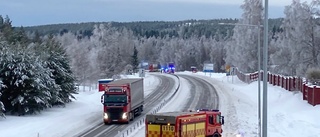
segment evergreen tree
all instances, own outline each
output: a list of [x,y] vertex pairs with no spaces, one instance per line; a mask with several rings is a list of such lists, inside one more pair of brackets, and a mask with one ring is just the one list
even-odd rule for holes
[[7,15],[4,19],[0,19],[0,20],[4,20],[0,22],[0,23],[3,22],[0,26],[1,28],[0,27],[0,32],[2,32],[5,39],[10,43],[14,42],[13,39],[13,35],[14,31],[13,30],[11,22],[12,24],[12,22],[8,16]]
[[[1,97],[3,93],[3,92],[2,88],[6,86],[4,84],[3,86],[2,78],[0,78],[0,103],[4,104],[3,103],[1,100]],[[4,105],[3,106],[4,108]],[[1,108],[0,107],[0,109],[1,109]]]
[[70,64],[69,63],[69,59],[66,53],[64,48],[54,40],[53,36],[49,36],[49,38],[41,45],[45,47],[45,50],[46,48],[44,61],[47,67],[51,69],[52,73],[52,77],[55,81],[55,82],[59,87],[55,94],[53,95],[57,95],[51,98],[51,103],[54,105],[64,105],[69,102],[71,102],[71,98],[75,99],[75,97],[71,94],[77,94],[75,86],[75,79],[71,70]]
[[26,44],[30,41],[29,40],[27,36],[23,27],[20,27],[17,32],[15,32],[13,40],[15,43],[18,42],[22,44]]
[[134,48],[134,49],[132,57],[132,62],[133,70],[137,70],[138,68],[139,63],[138,56],[138,51],[135,45]]
[[0,76],[2,79],[3,85],[5,85],[2,89],[2,93],[1,99],[7,108],[7,110],[14,114],[22,115],[27,114],[32,114],[40,111],[51,106],[49,102],[51,96],[50,92],[47,87],[51,79],[47,79],[51,73],[48,69],[43,68],[41,64],[35,57],[33,54],[25,50],[20,46],[16,46],[15,48],[10,48],[6,44],[2,49],[0,53]]
[[4,20],[1,14],[0,16],[0,33],[4,32],[3,31],[4,24]]
[[35,31],[34,34],[34,38],[33,36],[32,42],[37,43],[41,43],[42,41],[40,37],[40,35],[38,31]]

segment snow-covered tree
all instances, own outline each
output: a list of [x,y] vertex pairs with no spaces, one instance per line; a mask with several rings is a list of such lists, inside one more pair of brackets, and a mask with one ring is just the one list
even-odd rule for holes
[[69,58],[64,48],[58,43],[56,41],[53,37],[48,37],[48,39],[44,41],[42,45],[46,51],[44,57],[44,61],[47,67],[52,70],[52,77],[55,81],[55,83],[59,86],[61,90],[57,90],[58,93],[57,96],[52,97],[52,100],[51,100],[54,105],[64,105],[69,102],[71,102],[70,98],[74,98],[73,94],[77,94],[75,87],[75,79],[73,74],[71,70]]
[[38,112],[46,108],[51,107],[49,100],[51,99],[51,87],[50,89],[51,84],[53,85],[51,77],[50,79],[51,71],[43,67],[41,63],[36,57],[34,53],[30,53],[28,50],[24,50],[21,46],[18,45],[13,48],[2,48],[0,58],[0,76],[2,80],[4,86],[2,89],[2,93],[1,99],[5,105],[8,111],[9,111],[13,114],[23,115],[26,114],[30,114]]
[[320,0],[314,0],[310,3],[305,2],[301,3],[300,0],[293,0],[291,5],[286,6],[284,13],[286,14],[282,27],[284,31],[283,33],[279,34],[280,39],[275,43],[279,49],[276,53],[271,56],[274,65],[278,67],[277,69],[279,73],[289,74],[293,75],[304,76],[308,68],[316,67],[320,67],[320,32],[319,34],[320,26],[320,22],[319,18],[320,14]]
[[139,63],[138,56],[138,49],[137,51],[136,47],[134,47],[132,58],[131,66],[132,65],[133,66],[133,70],[139,69],[138,68]]
[[[158,60],[162,65],[166,65],[167,63],[171,62],[178,63],[175,60],[175,56],[176,56],[175,54],[178,48],[180,47],[179,44],[178,38],[169,39],[168,37],[164,38],[163,41],[165,41],[163,46],[161,47],[160,54]],[[178,68],[180,67],[175,67]]]
[[212,44],[211,47],[211,49],[207,51],[210,52],[210,62],[214,63],[214,70],[217,72],[224,72],[225,68],[225,61],[224,61],[226,53],[224,48],[227,42],[228,35],[224,38],[223,36],[218,33],[217,33],[214,38],[215,39],[211,39],[210,42]]
[[[228,42],[225,47],[226,51],[226,63],[232,66],[236,66],[237,67],[241,70],[245,72],[250,72],[257,71],[258,59],[257,55],[258,35],[257,29],[256,27],[241,25],[236,25],[234,29],[234,33],[232,37],[232,41]],[[257,25],[261,24],[261,18],[263,9],[262,6],[262,1],[260,0],[245,0],[243,5],[241,5],[243,12],[242,16],[238,23],[240,24],[244,24]]]

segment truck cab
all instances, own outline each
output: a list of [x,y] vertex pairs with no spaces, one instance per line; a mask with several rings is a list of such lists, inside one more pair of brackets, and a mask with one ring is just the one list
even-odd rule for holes
[[103,120],[105,124],[116,123],[129,123],[129,121],[133,120],[136,116],[140,115],[143,110],[144,97],[143,84],[143,79],[120,79],[122,80],[113,81],[109,83],[108,83],[104,86],[105,90],[102,96],[101,97],[101,102],[103,105]]
[[188,112],[169,112],[152,114],[148,114],[145,121],[146,123],[146,137],[151,137],[155,136],[160,137],[217,137],[221,137],[222,131],[223,133],[222,126],[224,123],[224,118],[219,110],[215,110],[201,109],[203,110]]
[[107,88],[105,92],[101,97],[101,102],[104,106],[104,113],[103,115],[105,124],[108,124],[112,122],[122,122],[127,123],[129,122],[128,111],[129,108],[127,107],[128,103],[128,96],[126,93],[126,87],[119,87],[117,88]]

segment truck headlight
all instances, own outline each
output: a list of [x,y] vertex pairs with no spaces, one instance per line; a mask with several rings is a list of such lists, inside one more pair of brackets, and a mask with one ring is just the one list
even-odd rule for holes
[[122,119],[127,119],[128,117],[126,111],[124,114],[123,112]]
[[108,114],[106,113],[104,113],[104,119],[108,119]]

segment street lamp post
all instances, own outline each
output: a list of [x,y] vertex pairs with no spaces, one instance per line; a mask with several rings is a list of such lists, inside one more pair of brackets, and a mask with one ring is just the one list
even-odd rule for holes
[[258,124],[258,131],[259,137],[261,136],[261,83],[260,85],[261,79],[261,72],[260,74],[261,66],[260,68],[261,62],[261,56],[260,41],[261,43],[260,38],[260,31],[261,25],[260,27],[260,23],[259,21],[258,28],[258,121],[259,119]]
[[263,65],[263,77],[264,75],[263,82],[263,106],[262,123],[262,137],[267,137],[267,70],[268,52],[268,0],[265,0],[264,11],[264,16],[265,14],[264,21],[264,38],[263,55],[263,60],[264,58]]
[[261,27],[262,27],[264,26],[260,25],[260,21],[258,25],[246,24],[242,24],[226,23],[218,23],[221,25],[228,25],[239,26],[243,26],[256,27],[258,31],[258,123],[259,129],[258,127],[259,137],[261,136],[261,83],[260,85],[261,79],[261,74],[260,72],[261,68],[260,64],[261,66],[261,56],[260,41],[261,43],[260,39],[260,35]]

